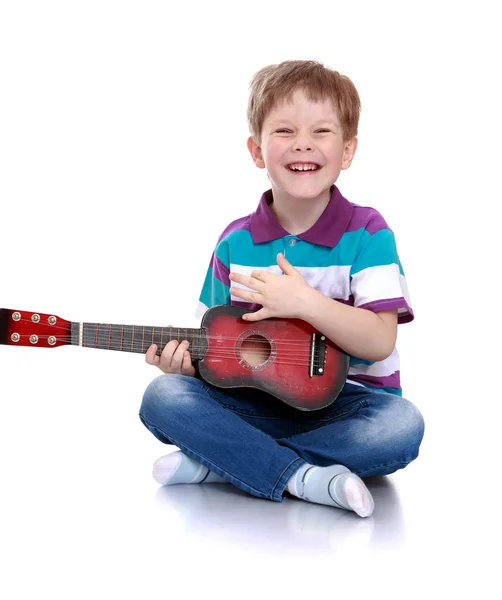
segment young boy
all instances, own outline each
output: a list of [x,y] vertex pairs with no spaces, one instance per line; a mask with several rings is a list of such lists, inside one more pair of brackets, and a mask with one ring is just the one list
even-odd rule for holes
[[417,458],[425,426],[420,412],[401,395],[398,354],[395,348],[397,325],[414,319],[393,234],[378,211],[348,202],[335,185],[341,170],[349,168],[356,150],[360,100],[351,80],[313,61],[288,61],[260,69],[251,80],[248,113],[250,134],[247,145],[256,167],[266,169],[272,188],[264,193],[255,212],[230,224],[220,236],[209,267],[199,303],[199,315],[212,306],[226,304],[248,307],[252,312],[243,315],[250,323],[272,317],[303,319],[324,334],[351,357],[348,379],[337,400],[323,410],[300,411],[261,391],[248,388],[219,390],[198,378],[186,342],[169,341],[159,358],[154,345],[147,350],[146,361],[165,372],[146,388],[139,418],[158,439],[181,449],[155,461],[153,477],[164,486],[181,483],[229,482],[255,496],[281,502],[285,492],[304,500],[353,511],[363,518],[371,515],[375,504],[361,477],[390,474]]

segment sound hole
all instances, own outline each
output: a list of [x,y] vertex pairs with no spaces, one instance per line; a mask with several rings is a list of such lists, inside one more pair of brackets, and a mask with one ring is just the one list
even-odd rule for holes
[[251,335],[241,342],[241,355],[243,360],[247,362],[250,366],[255,367],[262,365],[269,359],[271,352],[271,346],[267,339],[259,335]]

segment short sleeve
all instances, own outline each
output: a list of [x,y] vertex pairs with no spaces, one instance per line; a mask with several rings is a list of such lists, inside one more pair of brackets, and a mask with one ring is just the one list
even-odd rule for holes
[[[398,323],[411,322],[414,318],[404,272],[398,255],[394,233],[385,226],[373,232],[371,226],[367,227],[361,239],[360,247],[350,272],[351,293],[354,300],[354,306],[375,312],[398,309]],[[382,218],[378,214],[378,222],[385,224]]]
[[201,318],[206,311],[213,306],[224,304],[230,304],[230,296],[229,263],[230,265],[228,242],[224,239],[219,241],[213,253],[205,278],[195,313],[196,318]]

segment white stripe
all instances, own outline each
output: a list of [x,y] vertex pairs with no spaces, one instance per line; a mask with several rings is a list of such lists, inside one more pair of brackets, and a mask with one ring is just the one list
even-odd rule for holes
[[196,308],[195,314],[195,318],[200,320],[208,309],[208,307],[204,304],[202,302],[198,301]]
[[404,277],[401,273],[397,264],[392,264],[373,267],[369,267],[355,274],[352,279],[352,292],[354,296],[354,306],[358,307],[374,301],[404,297],[407,303],[411,306],[406,281]]
[[400,369],[399,355],[397,349],[395,348],[391,355],[383,361],[378,361],[371,365],[363,364],[354,365],[349,368],[349,375],[367,375],[375,377],[385,377],[393,374]]
[[83,346],[83,323],[79,323],[79,346]]
[[[336,265],[327,267],[295,267],[310,286],[327,296],[333,298],[348,300],[350,295],[350,265]],[[262,267],[242,265],[231,263],[229,271],[249,276],[253,270],[260,270],[279,275],[282,273],[278,265],[274,265],[267,267]],[[232,282],[233,287],[249,290],[250,288],[236,282]],[[233,300],[241,301],[243,300],[232,296]]]
[[362,383],[351,380],[348,378],[346,379],[346,383],[351,383],[349,384],[357,385],[361,387],[367,387],[362,384]]

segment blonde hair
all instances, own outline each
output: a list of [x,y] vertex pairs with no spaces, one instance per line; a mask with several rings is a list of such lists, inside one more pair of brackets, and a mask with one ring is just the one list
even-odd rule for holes
[[277,103],[283,100],[290,100],[294,92],[298,89],[302,89],[310,101],[315,102],[332,101],[338,115],[342,129],[344,141],[350,140],[357,135],[359,118],[361,107],[359,95],[352,81],[347,77],[326,67],[321,63],[314,61],[295,60],[297,61],[285,61],[279,64],[266,66],[254,74],[249,85],[250,90],[247,113],[249,130],[256,142],[260,144],[263,124],[268,114]]

